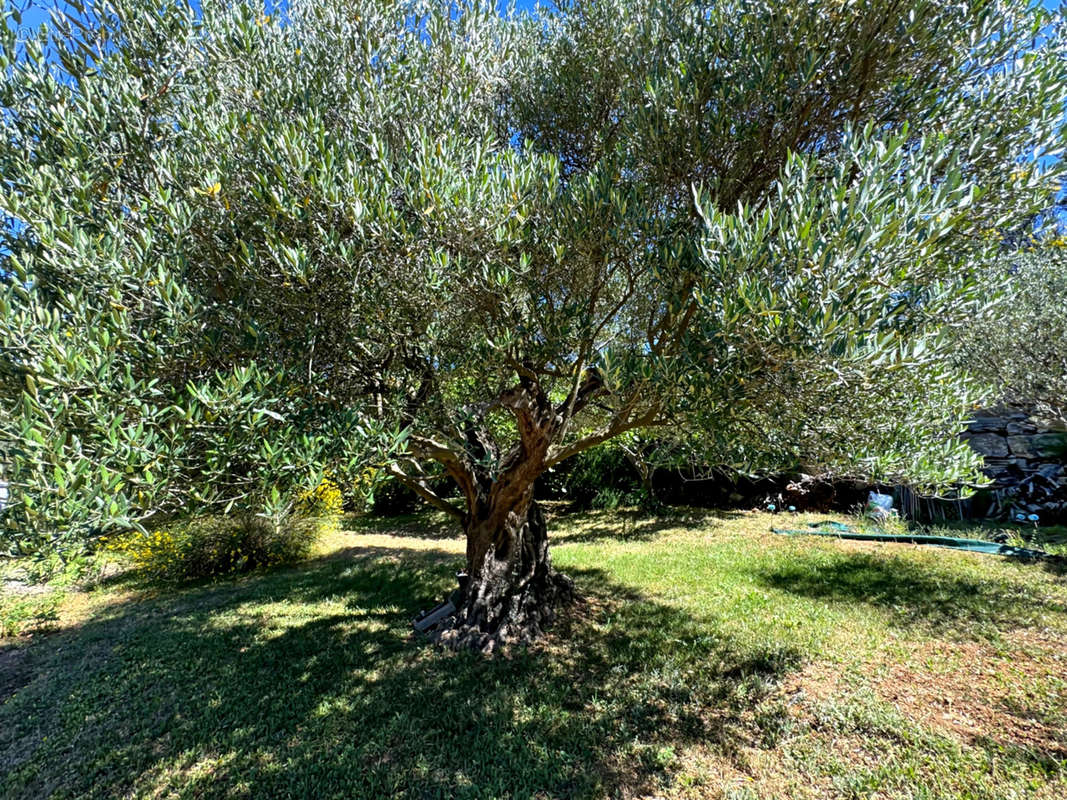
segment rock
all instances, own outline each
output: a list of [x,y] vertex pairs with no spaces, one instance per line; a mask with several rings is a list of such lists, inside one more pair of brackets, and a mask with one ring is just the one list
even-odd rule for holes
[[1067,476],[1063,475],[1064,469],[1063,465],[1057,464],[1045,464],[1038,467],[1036,473],[1051,480],[1056,480],[1060,485],[1067,484]]
[[1006,431],[1009,436],[1016,435],[1032,434],[1037,432],[1037,426],[1027,421],[1012,421],[1007,424]]
[[1016,403],[976,410],[976,415],[960,438],[984,457],[983,472],[992,479],[997,502],[1002,509],[1008,502],[1013,508],[1013,512],[1038,513],[1043,524],[1067,521],[1067,431],[1052,427],[1031,408]]
[[1006,439],[1008,448],[1013,455],[1031,458],[1036,455],[1031,448],[1031,437],[1022,435],[1009,435]]
[[968,424],[968,432],[976,434],[990,432],[1001,431],[1006,429],[1007,423],[1002,417],[977,417]]
[[1063,457],[1067,451],[1067,434],[1059,433],[1044,433],[1032,436],[1032,447],[1037,455],[1043,457]]
[[982,433],[969,437],[968,442],[972,448],[983,455],[997,457],[1005,457],[1009,455],[1009,449],[1007,440],[1002,435],[991,433]]
[[984,460],[984,465],[987,470],[1002,470],[1010,466],[1014,466],[1014,460],[1006,457],[996,457],[986,456]]

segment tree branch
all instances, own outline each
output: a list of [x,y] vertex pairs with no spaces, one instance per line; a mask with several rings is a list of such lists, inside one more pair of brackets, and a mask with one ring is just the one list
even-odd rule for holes
[[464,511],[438,495],[428,486],[424,480],[412,477],[395,465],[391,464],[386,469],[389,475],[395,478],[433,506],[453,516],[462,522],[466,516]]
[[418,436],[411,436],[408,441],[411,451],[416,456],[435,460],[443,465],[447,473],[459,486],[467,501],[469,512],[473,513],[477,505],[479,494],[479,485],[473,470],[465,459],[455,449],[431,439]]
[[545,461],[545,470],[576,454],[600,444],[624,432],[638,428],[647,428],[666,424],[665,420],[656,419],[662,409],[659,404],[654,404],[638,417],[633,417],[624,410],[615,416],[606,427],[567,446],[549,453]]

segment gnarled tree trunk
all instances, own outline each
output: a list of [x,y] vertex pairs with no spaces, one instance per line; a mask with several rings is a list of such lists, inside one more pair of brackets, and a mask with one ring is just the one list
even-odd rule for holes
[[538,637],[554,617],[559,606],[574,598],[572,580],[552,569],[546,525],[542,510],[532,498],[532,491],[527,491],[519,503],[506,511],[475,516],[467,523],[467,562],[468,576],[456,615],[436,633],[439,644],[458,649],[472,649],[489,652],[505,642],[529,642]]
[[[556,444],[565,434],[568,421],[594,399],[606,393],[599,371],[589,369],[564,401],[554,406],[529,367],[522,367],[519,384],[504,392],[491,404],[470,407],[463,446],[416,436],[408,440],[413,455],[437,460],[461,489],[465,502],[463,509],[437,495],[418,474],[417,464],[407,472],[395,466],[391,473],[436,507],[461,520],[467,537],[467,576],[454,616],[440,623],[434,635],[439,643],[452,648],[490,651],[507,642],[529,642],[539,636],[561,606],[575,597],[573,583],[551,567],[545,519],[533,496],[534,480],[555,464],[627,430],[651,424],[660,407],[654,405],[637,414],[635,400],[621,407],[606,427],[564,446]],[[511,447],[501,453],[484,423],[487,412],[495,408],[506,408],[514,415],[518,437]]]

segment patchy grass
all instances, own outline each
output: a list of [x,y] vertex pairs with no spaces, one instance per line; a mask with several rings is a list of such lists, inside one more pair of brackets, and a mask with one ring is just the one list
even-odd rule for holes
[[314,561],[292,568],[176,590],[145,587],[120,574],[60,597],[46,633],[0,640],[0,797],[88,797],[749,798],[1060,798],[1067,793],[1067,581],[1043,565],[922,547],[775,536],[769,515],[690,512],[650,520],[625,510],[553,518],[555,564],[573,575],[585,597],[540,645],[490,660],[435,651],[410,637],[408,620],[445,594],[462,559],[463,542],[432,514],[395,520],[356,520],[324,540]]
[[1012,545],[1039,549],[1052,554],[1067,557],[1067,526],[1058,525],[1037,527],[1029,524],[986,522],[979,523],[949,522],[935,528],[931,531],[937,535],[960,536],[992,540],[998,536]]

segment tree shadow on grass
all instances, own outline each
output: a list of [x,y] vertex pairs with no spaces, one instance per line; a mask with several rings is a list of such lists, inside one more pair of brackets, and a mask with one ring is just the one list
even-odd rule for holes
[[739,512],[717,511],[688,508],[672,508],[668,513],[652,515],[638,509],[627,509],[607,511],[576,512],[551,519],[549,523],[549,533],[555,542],[581,544],[610,540],[614,542],[635,542],[652,540],[667,530],[692,527],[705,528],[713,527],[717,520],[729,520],[743,515]]
[[346,515],[342,521],[342,530],[358,534],[382,534],[403,537],[412,537],[435,540],[459,538],[464,532],[454,519],[441,512],[424,512],[389,516],[365,515]]
[[1038,625],[1045,613],[1067,614],[1067,603],[1032,584],[1014,580],[1010,572],[975,578],[952,569],[952,562],[940,567],[900,557],[818,550],[761,569],[754,574],[757,580],[768,587],[834,603],[863,604],[892,611],[894,623],[909,626],[922,626],[937,634],[969,638],[987,638],[1006,631]]
[[420,605],[450,589],[452,552],[380,550],[350,561],[330,558],[301,569],[246,578],[113,607],[93,620],[35,643],[31,655],[35,677],[0,709],[0,794],[10,798],[43,796],[100,797],[157,794],[205,797],[597,797],[654,786],[670,770],[671,746],[698,741],[729,755],[754,735],[746,715],[801,660],[795,650],[733,640],[713,626],[612,584],[603,573],[591,571],[574,576],[589,599],[562,620],[556,633],[539,646],[492,659],[438,651],[412,639],[407,623]]
[[0,644],[0,703],[2,703],[24,685],[30,681],[32,677],[29,667],[25,662],[26,650],[11,644]]
[[[653,514],[640,509],[630,508],[597,511],[565,511],[563,503],[549,502],[545,511],[551,540],[562,543],[592,543],[605,540],[620,541],[648,541],[667,530],[690,527],[707,527],[719,520],[730,520],[743,516],[742,512],[721,511],[684,507],[671,507],[660,513]],[[341,529],[356,534],[379,534],[405,538],[448,540],[462,538],[463,531],[453,518],[437,512],[421,512],[413,514],[386,517],[376,516],[347,516]]]
[[1056,554],[1050,557],[1042,559],[1038,562],[1044,570],[1058,577],[1067,577],[1067,555]]

